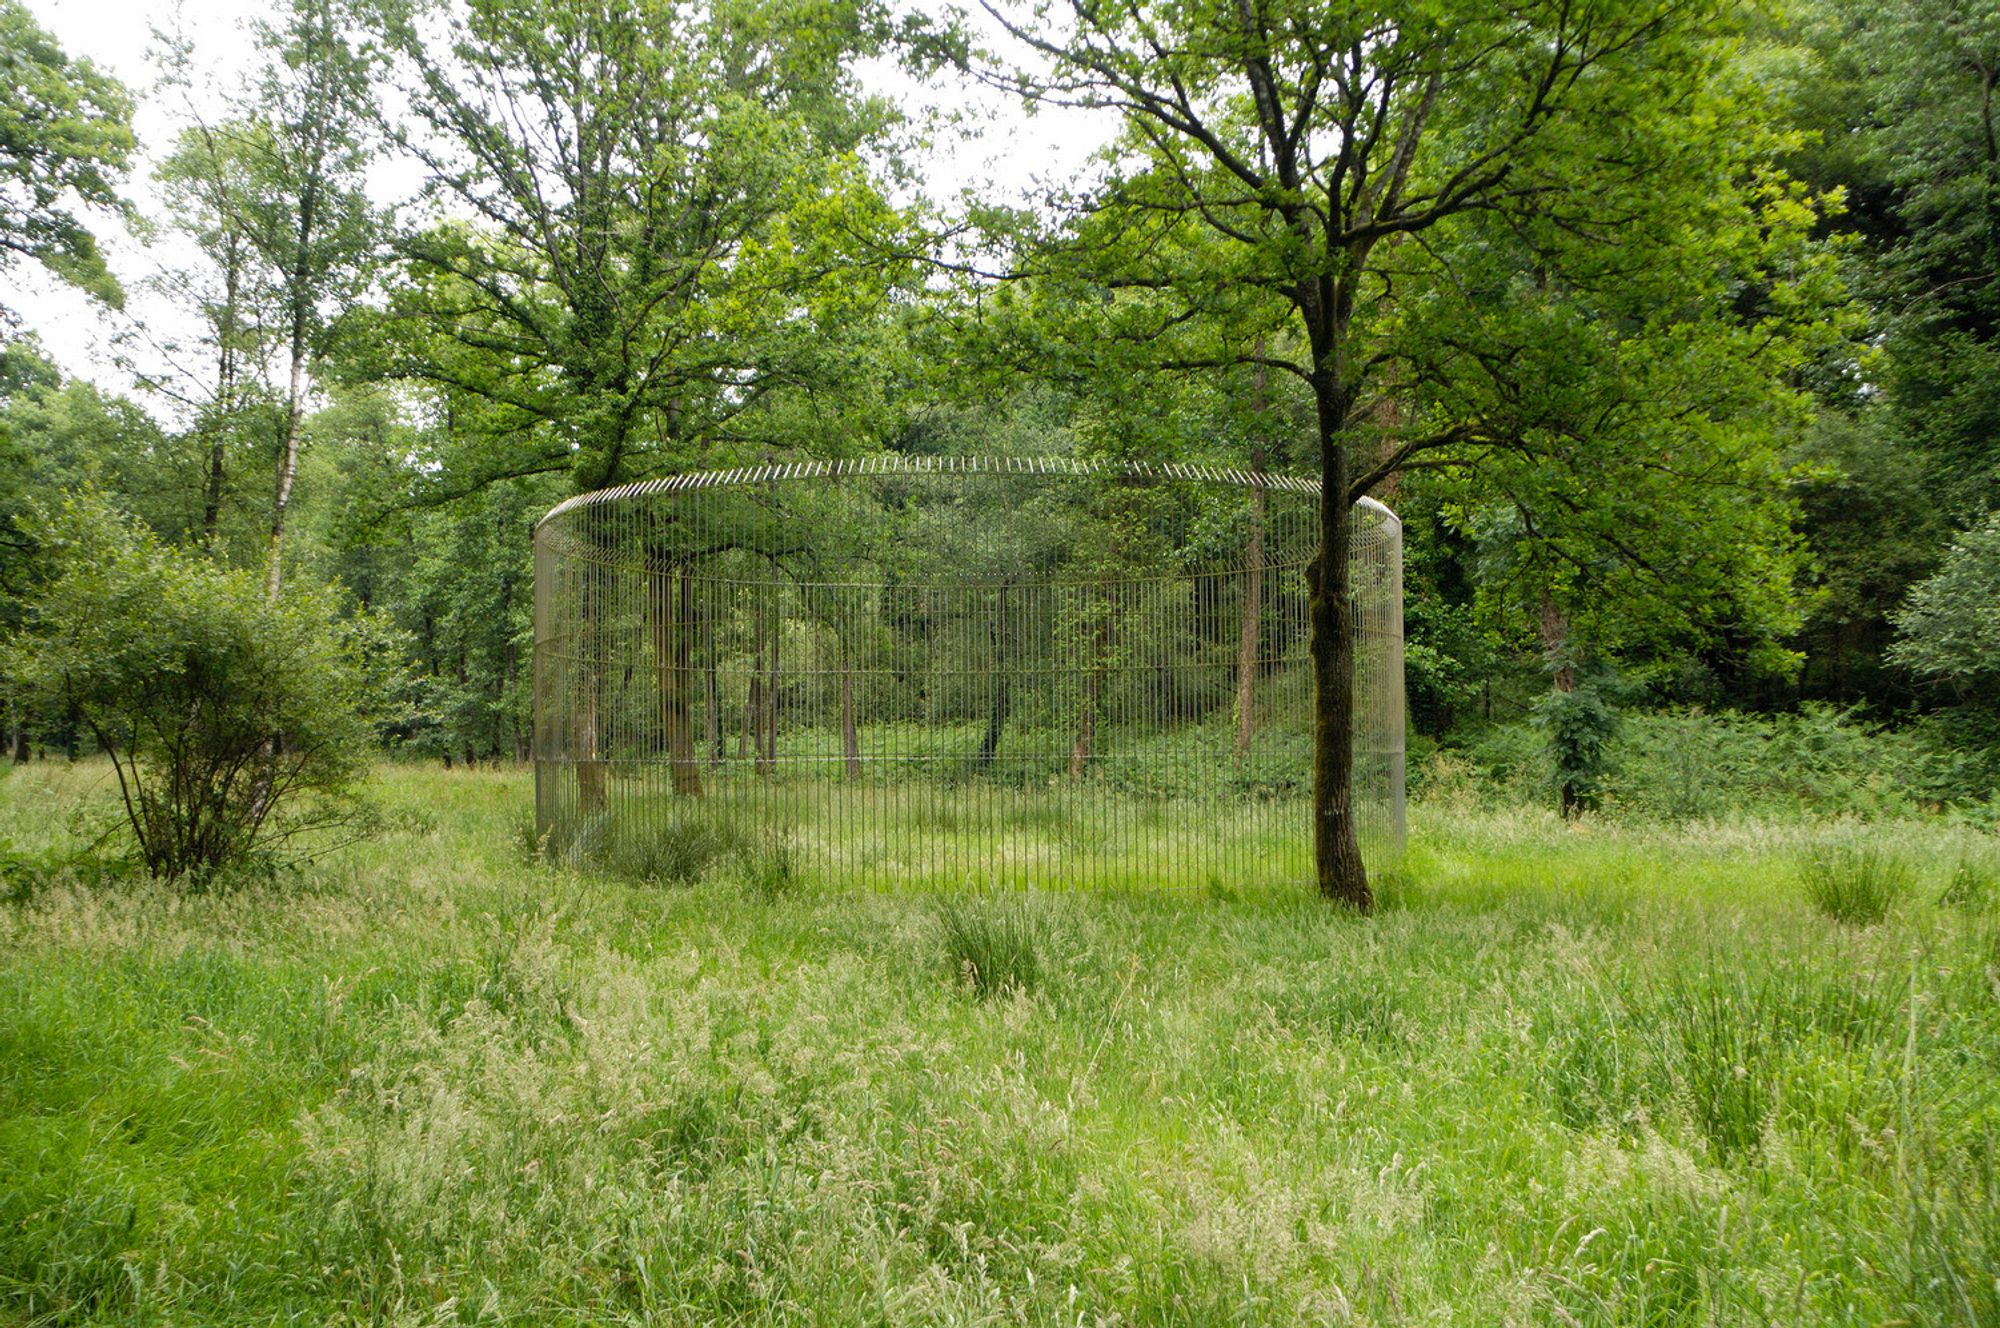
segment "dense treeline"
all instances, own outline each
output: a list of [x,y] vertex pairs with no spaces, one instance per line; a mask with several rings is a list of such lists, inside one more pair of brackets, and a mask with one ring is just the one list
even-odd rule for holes
[[[1407,519],[1411,718],[1445,773],[1481,768],[1573,809],[1606,799],[1681,814],[1716,811],[1695,765],[1788,760],[1778,733],[1836,732],[1910,804],[1992,808],[2000,754],[2000,289],[2000,137],[1994,124],[2000,17],[1988,4],[1819,0],[1777,13],[1724,4],[1218,6],[1182,1],[958,26],[850,0],[541,0],[289,0],[255,30],[257,62],[219,120],[202,114],[203,52],[166,42],[156,96],[179,108],[174,141],[145,144],[157,216],[133,207],[132,93],[58,47],[16,0],[0,0],[0,38],[13,79],[0,110],[0,257],[42,264],[113,308],[136,282],[181,315],[147,335],[167,370],[117,385],[66,378],[16,318],[0,350],[0,628],[18,628],[58,573],[46,507],[89,488],[165,543],[284,587],[331,588],[349,617],[386,631],[410,667],[380,725],[393,749],[459,763],[526,755],[532,523],[566,494],[695,467],[867,452],[1013,451],[1251,464],[1320,474],[1336,539],[1349,493],[1375,492]],[[1032,209],[924,197],[925,127],[869,81],[893,63],[946,89],[984,83],[1044,106],[1114,106],[1126,125],[1089,181]],[[14,759],[94,747],[76,712],[5,680]],[[113,273],[91,233],[119,223],[176,234],[174,267]],[[395,157],[420,167],[423,193],[390,206],[367,188],[369,166]],[[1333,694],[1342,598],[1332,581],[1314,624]]]

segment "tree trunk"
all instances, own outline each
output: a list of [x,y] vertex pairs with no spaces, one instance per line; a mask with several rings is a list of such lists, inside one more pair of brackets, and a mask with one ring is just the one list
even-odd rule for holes
[[[265,591],[267,600],[275,602],[281,594],[283,537],[296,474],[304,403],[307,324],[312,303],[305,289],[306,247],[312,233],[316,189],[309,185],[303,198],[299,234],[299,256],[290,297],[290,361],[287,409],[272,510]],[[278,741],[270,738],[259,748],[258,773],[254,776],[252,802],[255,817],[260,823],[269,812]]]
[[1234,752],[1239,762],[1249,757],[1254,733],[1255,687],[1261,631],[1263,584],[1265,576],[1265,548],[1266,497],[1261,480],[1267,456],[1261,447],[1252,450],[1251,463],[1258,482],[1252,488],[1251,526],[1245,554],[1243,599],[1237,666],[1237,729]]
[[1103,668],[1093,668],[1086,677],[1075,735],[1069,759],[1069,774],[1072,779],[1081,777],[1094,753],[1094,746],[1097,704],[1104,677]]
[[739,737],[738,758],[753,757],[755,770],[761,775],[769,771],[765,742],[767,725],[765,716],[767,673],[774,674],[775,669],[768,661],[770,631],[770,606],[760,600],[754,605],[752,650],[749,664],[743,727]]
[[1313,377],[1321,447],[1320,546],[1309,572],[1310,645],[1315,687],[1313,774],[1314,848],[1318,886],[1324,896],[1363,911],[1372,906],[1372,895],[1359,845],[1353,807],[1354,666],[1355,626],[1350,586],[1351,506],[1347,498],[1349,462],[1344,442],[1349,401],[1331,367],[1332,349],[1320,353],[1321,368]]
[[1092,637],[1092,655],[1079,708],[1078,721],[1069,760],[1069,774],[1073,779],[1081,776],[1094,755],[1098,706],[1108,667],[1106,652],[1110,643],[1111,627],[1109,605],[1102,606]]
[[579,592],[578,639],[564,644],[575,660],[565,679],[572,703],[568,752],[576,773],[579,811],[587,817],[602,812],[606,805],[606,772],[600,756],[599,713],[604,645],[599,619],[603,611],[603,589],[595,573],[584,575]]
[[573,720],[572,749],[578,785],[580,811],[585,815],[594,815],[603,811],[606,804],[606,773],[599,746],[597,689],[593,681],[587,688]]
[[291,359],[285,429],[281,446],[270,528],[266,588],[267,599],[277,600],[282,586],[282,550],[288,512],[296,477],[303,409],[305,371],[302,328],[294,335],[294,351]]
[[689,694],[693,677],[691,651],[694,628],[689,579],[684,567],[652,572],[648,579],[648,615],[651,621],[653,654],[659,718],[667,750],[673,790],[679,796],[700,797],[703,793],[694,740],[692,709]]
[[977,752],[976,763],[982,771],[990,771],[997,756],[997,747],[1002,737],[1011,706],[1010,679],[1007,670],[1007,645],[1008,635],[1007,612],[1009,587],[1004,584],[998,590],[997,610],[990,634],[994,647],[994,685],[987,725]]
[[765,768],[775,768],[777,754],[779,683],[781,667],[781,642],[783,626],[782,610],[774,607],[769,643],[769,662],[763,694],[762,726],[760,736],[762,747],[761,761]]
[[863,776],[859,750],[852,666],[844,643],[841,674],[841,716],[843,753],[846,775],[851,780],[858,780]]
[[289,321],[289,370],[286,417],[272,514],[266,591],[268,599],[277,599],[282,583],[282,548],[289,506],[296,477],[304,404],[309,327],[315,292],[311,290],[310,255],[318,223],[319,163],[318,157],[302,191],[295,237],[297,248],[287,294]]
[[976,763],[982,771],[990,771],[997,757],[997,747],[1003,735],[1011,706],[1009,678],[1003,673],[997,677],[988,717],[987,725],[977,752]]
[[[516,642],[510,638],[505,649],[505,668],[498,702],[508,716],[508,729],[511,735],[514,759],[517,764],[525,762],[528,756],[528,737],[521,724],[518,704],[513,703],[519,679],[519,652]],[[511,605],[511,581],[509,585]]]
[[704,694],[705,708],[705,736],[711,770],[719,770],[725,757],[725,745],[721,722],[720,692],[714,622],[711,598],[705,600],[702,614]]
[[[1568,626],[1564,613],[1545,593],[1540,600],[1540,639],[1545,656],[1557,665],[1552,672],[1552,687],[1556,693],[1567,694],[1576,692],[1577,682],[1573,665],[1564,657],[1568,634]],[[1558,791],[1561,813],[1565,819],[1575,818],[1583,809],[1582,799],[1572,779],[1564,778]]]
[[329,126],[324,117],[332,107],[332,54],[322,52],[316,72],[319,116],[311,122],[311,150],[298,200],[298,211],[292,228],[293,256],[286,278],[289,354],[289,372],[285,432],[280,456],[272,519],[266,589],[268,598],[276,600],[282,586],[282,547],[289,506],[296,477],[310,344],[309,330],[324,273],[313,272],[313,250],[319,238],[321,192],[323,188]]

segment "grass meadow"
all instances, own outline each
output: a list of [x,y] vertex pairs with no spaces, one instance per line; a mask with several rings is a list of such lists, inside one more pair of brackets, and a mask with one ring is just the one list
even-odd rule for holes
[[110,872],[74,850],[110,824],[107,768],[19,767],[0,790],[0,1323],[1649,1324],[2000,1324],[2000,846],[1991,834],[1932,820],[1624,824],[1434,802],[1412,807],[1410,850],[1372,918],[1344,916],[1304,894],[1234,886],[1051,893],[864,889],[730,852],[641,884],[531,858],[525,774],[384,768],[380,830],[317,861],[206,893],[171,892]]

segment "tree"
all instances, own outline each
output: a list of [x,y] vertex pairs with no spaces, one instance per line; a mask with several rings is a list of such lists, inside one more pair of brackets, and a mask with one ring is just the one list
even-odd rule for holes
[[1823,191],[1840,190],[1847,206],[1826,224],[1842,241],[1849,281],[1866,303],[1865,337],[1828,359],[1814,375],[1826,416],[1801,451],[1816,473],[1802,494],[1821,590],[1801,642],[1809,657],[1799,694],[1890,707],[1912,702],[1909,673],[1890,662],[1897,610],[1912,586],[1933,572],[1954,531],[1976,523],[2000,479],[2000,293],[1992,277],[2000,258],[2000,12],[1990,0],[1912,0],[1888,6],[1860,0],[1812,0],[1789,10],[1790,22],[1770,35],[1765,56],[1788,90],[1792,118],[1813,135],[1787,156],[1788,168]]
[[262,257],[252,229],[259,193],[268,183],[268,137],[246,122],[213,125],[198,124],[185,131],[156,172],[167,207],[168,224],[193,240],[203,262],[161,269],[153,283],[180,307],[200,313],[203,332],[194,347],[169,338],[162,345],[173,371],[148,383],[189,409],[206,454],[200,538],[211,548],[220,549],[225,502],[232,495],[233,455],[250,449],[253,440],[285,430],[286,420],[273,429],[272,395],[262,382],[272,347],[272,319],[278,315],[275,272]]
[[[89,489],[100,491],[165,538],[181,538],[190,529],[193,465],[179,438],[164,432],[144,410],[128,398],[106,394],[85,380],[64,380],[30,335],[0,348],[0,634],[21,626],[28,604],[54,573],[50,552],[40,537],[37,512],[52,496]],[[16,689],[9,688],[11,736],[16,759],[25,759],[33,732],[59,734],[66,749],[75,752],[77,730],[67,711],[33,713]]]
[[1552,689],[1540,705],[1565,813],[1588,806],[1613,716],[1601,676],[1611,655],[1702,654],[1713,668],[1736,677],[1789,674],[1796,660],[1782,645],[1800,623],[1798,584],[1803,562],[1786,452],[1808,416],[1808,401],[1794,384],[1818,344],[1841,335],[1830,265],[1809,240],[1810,213],[1789,183],[1765,182],[1755,243],[1717,250],[1711,229],[1576,249],[1558,237],[1529,248],[1505,230],[1468,224],[1483,240],[1456,258],[1453,275],[1490,313],[1473,329],[1447,311],[1444,325],[1424,328],[1431,311],[1420,305],[1407,313],[1411,343],[1437,352],[1411,360],[1424,387],[1422,407],[1439,419],[1476,419],[1496,445],[1474,466],[1417,478],[1444,496],[1448,515],[1480,549],[1477,601],[1483,617],[1506,637],[1526,637],[1542,656]]
[[1354,634],[1346,565],[1352,503],[1400,472],[1461,466],[1499,452],[1547,445],[1561,456],[1569,436],[1427,407],[1439,365],[1458,365],[1455,342],[1492,345],[1491,307],[1456,282],[1456,263],[1499,227],[1513,232],[1550,271],[1569,264],[1607,281],[1617,257],[1695,226],[1724,248],[1749,245],[1770,221],[1789,232],[1788,203],[1757,190],[1746,164],[1759,110],[1730,64],[1735,6],[1715,0],[1532,0],[1504,7],[1467,3],[1312,6],[1292,0],[1174,0],[1112,9],[1078,1],[1062,11],[988,12],[1046,68],[1021,74],[982,65],[982,76],[1037,103],[1116,109],[1127,125],[1105,182],[1039,269],[1044,284],[1097,285],[1106,299],[1062,298],[1068,321],[1093,327],[1093,355],[1131,350],[1118,366],[1178,370],[1258,364],[1299,381],[1311,396],[1323,500],[1310,610],[1315,684],[1314,833],[1321,891],[1359,908],[1372,901],[1351,810]]
[[[26,257],[106,303],[117,305],[123,296],[86,223],[73,211],[77,204],[119,214],[126,207],[117,190],[134,150],[130,96],[119,81],[97,70],[88,60],[71,60],[18,0],[0,0],[0,66],[7,74],[0,82],[0,271],[9,270],[17,258]],[[0,304],[0,316],[12,321],[12,311]]]
[[369,670],[360,636],[336,625],[332,602],[323,594],[298,591],[270,600],[257,577],[171,548],[98,498],[73,499],[40,533],[54,551],[58,572],[32,603],[29,627],[6,644],[6,670],[46,704],[73,710],[111,760],[128,821],[147,869],[162,879],[202,882],[255,850],[334,824],[348,814],[352,785],[363,769],[371,734],[359,714]]
[[898,223],[863,157],[890,123],[884,103],[862,95],[846,63],[880,39],[866,8],[806,0],[720,0],[690,7],[647,0],[469,1],[412,5],[386,24],[416,125],[400,141],[426,167],[440,216],[400,241],[407,277],[394,308],[409,324],[384,368],[481,401],[486,432],[462,432],[441,487],[448,496],[519,475],[567,473],[578,491],[616,483],[663,464],[684,465],[715,440],[758,434],[779,394],[856,387],[865,377],[852,331],[877,322],[898,262],[876,263],[872,241]]
[[298,470],[302,431],[314,369],[328,350],[364,282],[379,227],[363,188],[367,127],[372,123],[371,56],[349,36],[359,16],[350,0],[290,0],[277,21],[254,25],[264,62],[243,120],[215,133],[227,142],[208,149],[217,170],[241,170],[241,179],[218,195],[218,204],[241,226],[265,267],[271,290],[271,320],[285,358],[284,408],[277,450],[266,565],[266,593],[275,600],[282,586],[285,532]]

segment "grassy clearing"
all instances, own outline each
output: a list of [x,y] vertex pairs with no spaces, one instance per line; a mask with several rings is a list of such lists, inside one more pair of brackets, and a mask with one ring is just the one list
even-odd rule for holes
[[[27,768],[0,781],[8,903],[0,906],[0,1322],[729,1322],[1992,1323],[2000,1320],[2000,863],[1992,837],[1936,824],[1737,823],[1645,829],[1419,806],[1410,856],[1367,921],[1267,888],[957,896],[838,888],[761,854],[698,850],[660,861],[651,886],[533,864],[522,855],[523,776],[385,770],[386,832],[277,880],[182,897],[59,863],[107,792],[90,768]],[[1828,846],[1872,854],[1903,882],[1875,921],[1827,917],[1807,884]]]

